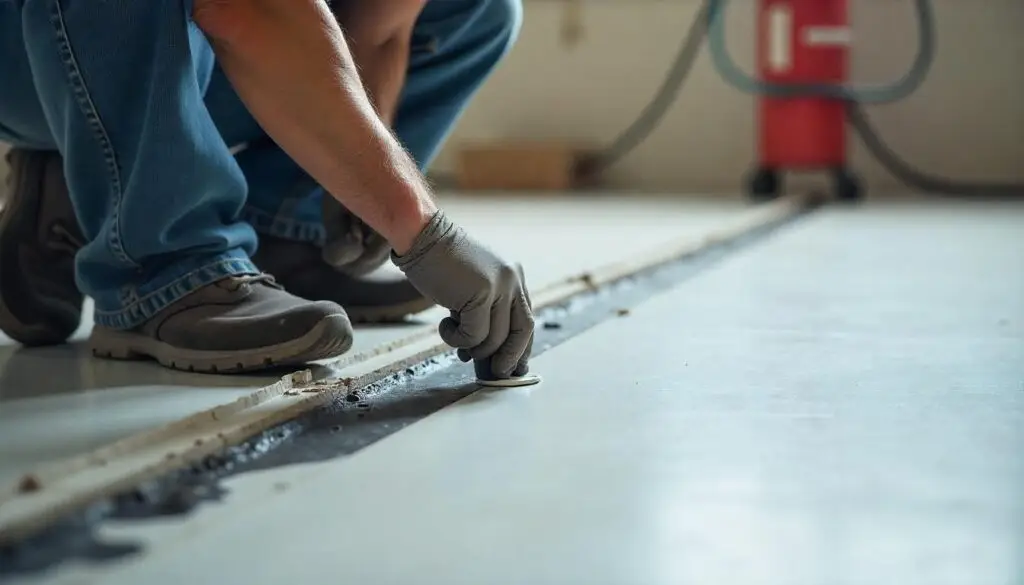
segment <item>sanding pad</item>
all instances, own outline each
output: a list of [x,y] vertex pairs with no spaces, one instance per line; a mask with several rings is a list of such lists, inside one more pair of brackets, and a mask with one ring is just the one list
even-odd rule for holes
[[502,388],[519,387],[534,385],[541,382],[541,378],[534,374],[527,374],[520,377],[515,377],[504,379],[487,380],[478,378],[475,382],[479,385],[487,387],[498,387]]

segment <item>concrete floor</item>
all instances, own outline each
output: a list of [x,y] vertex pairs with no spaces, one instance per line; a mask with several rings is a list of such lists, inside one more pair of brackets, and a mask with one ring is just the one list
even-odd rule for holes
[[[23,350],[0,335],[0,488],[15,482],[27,469],[82,453],[127,436],[150,429],[232,400],[276,380],[279,376],[220,377],[173,372],[150,363],[111,362],[93,359],[81,343],[55,348]],[[447,212],[476,236],[507,257],[524,263],[530,286],[536,289],[580,272],[643,252],[676,238],[706,234],[749,209],[740,199],[580,195],[560,197],[538,196],[513,198],[490,195],[474,197],[446,197],[443,201]],[[415,327],[438,322],[447,312],[436,310],[419,315],[407,325],[362,328],[357,332],[352,354],[407,336]],[[84,340],[90,331],[88,314],[75,339]]]
[[541,355],[532,368],[546,379],[536,388],[478,393],[345,458],[241,474],[226,481],[226,498],[182,518],[106,524],[103,537],[145,543],[143,553],[120,563],[94,566],[71,563],[39,580],[46,583],[163,584],[196,579],[212,583],[536,584],[629,585],[694,583],[1012,585],[1024,582],[1024,294],[1024,206],[917,203],[822,210],[672,290]]

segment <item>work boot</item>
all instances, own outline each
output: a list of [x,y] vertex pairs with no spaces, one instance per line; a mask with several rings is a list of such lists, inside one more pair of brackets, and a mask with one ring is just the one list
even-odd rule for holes
[[[7,155],[12,170],[9,178],[10,192],[0,219],[0,327],[8,336],[25,345],[50,345],[64,343],[80,325],[83,296],[78,290],[74,278],[74,256],[84,243],[71,203],[62,168],[60,152],[13,149]],[[425,310],[434,304],[422,296],[406,279],[379,280],[346,276],[326,265],[319,249],[313,246],[261,235],[257,262],[291,292],[305,299],[334,301],[346,308],[353,323],[400,322],[404,317]]]
[[252,259],[260,269],[273,275],[290,292],[305,299],[332,301],[344,307],[353,323],[381,323],[402,321],[408,316],[429,309],[434,303],[423,295],[405,278],[352,277],[337,271],[323,260],[320,249],[314,245],[261,235],[259,249]]
[[74,258],[84,241],[70,201],[62,167],[62,159],[58,151],[39,151],[13,149],[5,157],[10,166],[7,194],[0,216],[0,329],[11,338],[26,346],[54,345],[64,343],[80,325],[84,297],[77,288],[74,273]]
[[335,303],[306,301],[284,291],[269,274],[228,277],[199,289],[162,310],[138,328],[126,332],[96,325],[90,338],[90,345],[94,356],[118,359],[137,359],[152,358],[168,368],[205,373],[240,373],[280,366],[295,366],[344,354],[352,346],[352,329],[344,310]]

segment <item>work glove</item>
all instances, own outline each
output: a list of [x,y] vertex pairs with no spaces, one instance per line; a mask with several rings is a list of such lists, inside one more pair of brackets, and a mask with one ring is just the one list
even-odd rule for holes
[[532,347],[534,327],[533,313],[521,268],[503,260],[448,219],[443,212],[438,211],[418,236],[409,252],[401,256],[393,255],[392,259],[417,289],[436,303],[450,310],[450,316],[443,319],[439,326],[440,336],[447,344],[459,349],[458,354],[463,361],[489,362],[491,376],[499,379],[526,375]]
[[390,245],[385,239],[343,206],[332,196],[325,194],[322,200],[322,218],[326,236],[325,244],[322,250],[322,257],[326,263],[341,272],[351,276],[360,276],[371,273],[387,261],[392,250]]

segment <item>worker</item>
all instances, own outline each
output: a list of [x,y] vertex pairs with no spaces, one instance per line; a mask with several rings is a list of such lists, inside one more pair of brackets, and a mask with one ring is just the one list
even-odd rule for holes
[[[480,244],[439,209],[422,174],[467,102],[513,43],[521,22],[520,0],[338,0],[331,6],[320,0],[0,0],[0,141],[11,143],[11,190],[0,221],[0,325],[6,334],[28,345],[63,343],[79,325],[83,293],[95,301],[92,353],[113,358],[152,357],[167,367],[210,372],[248,371],[339,356],[352,346],[352,321],[398,318],[436,303],[451,311],[439,326],[440,335],[465,360],[488,360],[493,375],[502,379],[525,370],[532,343],[533,319],[522,271]],[[409,283],[381,284],[364,276],[390,257]]]

